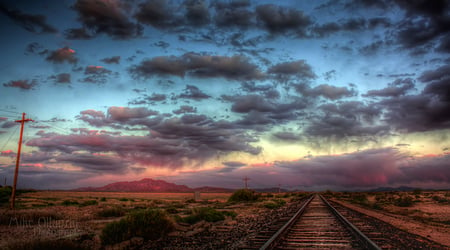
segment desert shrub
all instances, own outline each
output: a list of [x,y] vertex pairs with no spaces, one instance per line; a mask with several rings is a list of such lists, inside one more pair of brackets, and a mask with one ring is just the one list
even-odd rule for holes
[[75,205],[79,205],[78,201],[72,200],[65,200],[60,204],[66,206]]
[[128,201],[128,199],[126,198],[120,198],[119,201]]
[[196,203],[195,199],[189,199],[184,202],[188,203]]
[[410,207],[414,204],[413,199],[412,197],[408,196],[403,196],[405,197],[401,197],[397,198],[394,202],[394,205],[401,207]]
[[438,202],[439,203],[445,203],[449,201],[450,200],[448,200],[445,198],[444,198],[436,195],[432,197],[433,200]]
[[181,221],[186,223],[193,224],[203,220],[209,222],[215,222],[220,221],[225,219],[225,216],[223,212],[218,211],[213,208],[209,207],[198,207],[200,208],[195,208],[190,211],[192,211],[191,215],[188,216],[181,219]]
[[98,202],[95,200],[87,200],[80,204],[80,206],[85,206],[98,205]]
[[383,210],[383,208],[381,204],[376,202],[374,203],[370,206],[374,209],[379,210]]
[[224,216],[228,216],[234,219],[236,218],[237,214],[237,213],[233,211],[228,211],[228,210],[226,211],[222,211],[222,213]]
[[102,197],[100,200],[101,202],[105,202],[107,200],[106,197]]
[[121,207],[117,207],[119,206],[115,207],[106,208],[97,212],[97,215],[100,217],[105,217],[103,218],[112,217],[120,217],[124,215],[125,215],[125,210]]
[[363,205],[368,205],[368,200],[366,194],[362,193],[355,193],[353,194],[352,194],[351,198],[351,202]]
[[267,193],[266,196],[268,198],[272,198],[275,196],[271,193]]
[[168,215],[162,210],[151,209],[147,210],[134,212],[128,215],[119,221],[110,223],[106,225],[101,234],[101,239],[104,245],[112,244],[124,241],[136,236],[144,238],[144,240],[156,240],[166,235],[170,232],[174,230],[173,222],[169,219]]
[[11,187],[7,186],[3,187],[1,187],[0,190],[0,205],[5,204],[3,203],[8,203],[10,198],[11,192]]
[[228,201],[231,202],[250,202],[258,200],[259,196],[259,195],[255,193],[255,191],[248,189],[241,189],[236,191],[229,197]]
[[446,192],[445,195],[445,197],[450,197],[450,192]]
[[270,209],[276,209],[281,207],[285,205],[286,203],[286,201],[281,199],[273,199],[272,201],[264,203],[263,206]]
[[422,194],[422,190],[420,189],[417,189],[413,190],[413,192],[414,195],[418,195]]
[[103,244],[105,244],[105,245],[118,243],[126,240],[130,238],[130,234],[128,222],[124,219],[119,220],[121,221],[117,221],[109,223],[103,228],[100,238],[101,238]]
[[172,214],[177,214],[179,212],[178,209],[172,206],[171,207],[167,207],[165,210],[167,213]]

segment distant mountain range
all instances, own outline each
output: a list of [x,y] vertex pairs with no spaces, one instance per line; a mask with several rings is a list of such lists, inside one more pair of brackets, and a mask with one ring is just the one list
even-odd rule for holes
[[234,190],[218,187],[208,187],[208,186],[196,188],[191,188],[184,185],[179,185],[161,180],[154,180],[150,178],[145,178],[139,181],[121,182],[117,182],[106,185],[102,187],[83,187],[75,189],[74,191],[112,192],[175,192],[173,193],[182,192],[193,192],[197,191],[204,192],[231,192]]

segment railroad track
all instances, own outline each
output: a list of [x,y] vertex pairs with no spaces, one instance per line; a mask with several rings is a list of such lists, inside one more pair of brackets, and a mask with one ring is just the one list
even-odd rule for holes
[[302,249],[306,248],[325,249],[381,249],[376,245],[345,218],[336,210],[320,195],[315,195],[308,199],[304,204],[290,220],[284,225],[268,240],[262,245],[260,249]]

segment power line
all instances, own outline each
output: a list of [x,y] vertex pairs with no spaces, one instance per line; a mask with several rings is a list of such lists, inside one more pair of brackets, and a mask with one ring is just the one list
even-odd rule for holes
[[4,145],[3,146],[1,150],[0,151],[3,151],[5,147],[8,143],[12,137],[13,134],[15,134],[19,126],[16,126],[15,130],[11,133],[10,134],[9,138],[8,139]]
[[20,115],[20,113],[18,112],[8,110],[2,109],[0,109],[0,111],[11,113]]

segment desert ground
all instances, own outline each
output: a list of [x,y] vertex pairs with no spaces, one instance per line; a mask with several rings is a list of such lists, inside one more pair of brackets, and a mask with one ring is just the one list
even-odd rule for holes
[[[277,193],[261,193],[252,201],[228,201],[232,193],[202,193],[196,196],[192,193],[138,193],[92,192],[40,191],[19,193],[16,203],[16,209],[11,210],[8,203],[3,203],[0,209],[0,249],[22,249],[28,246],[60,246],[64,248],[109,249],[138,249],[147,243],[165,235],[159,235],[148,239],[140,237],[118,238],[117,226],[123,221],[150,209],[160,210],[171,224],[167,228],[167,235],[176,236],[189,236],[207,230],[212,230],[234,225],[243,219],[259,217],[263,220],[266,214],[306,196],[307,192]],[[450,191],[423,191],[417,190],[410,192],[381,192],[377,193],[333,192],[328,191],[323,193],[327,197],[342,204],[387,222],[406,231],[417,234],[444,245],[450,246]]]

